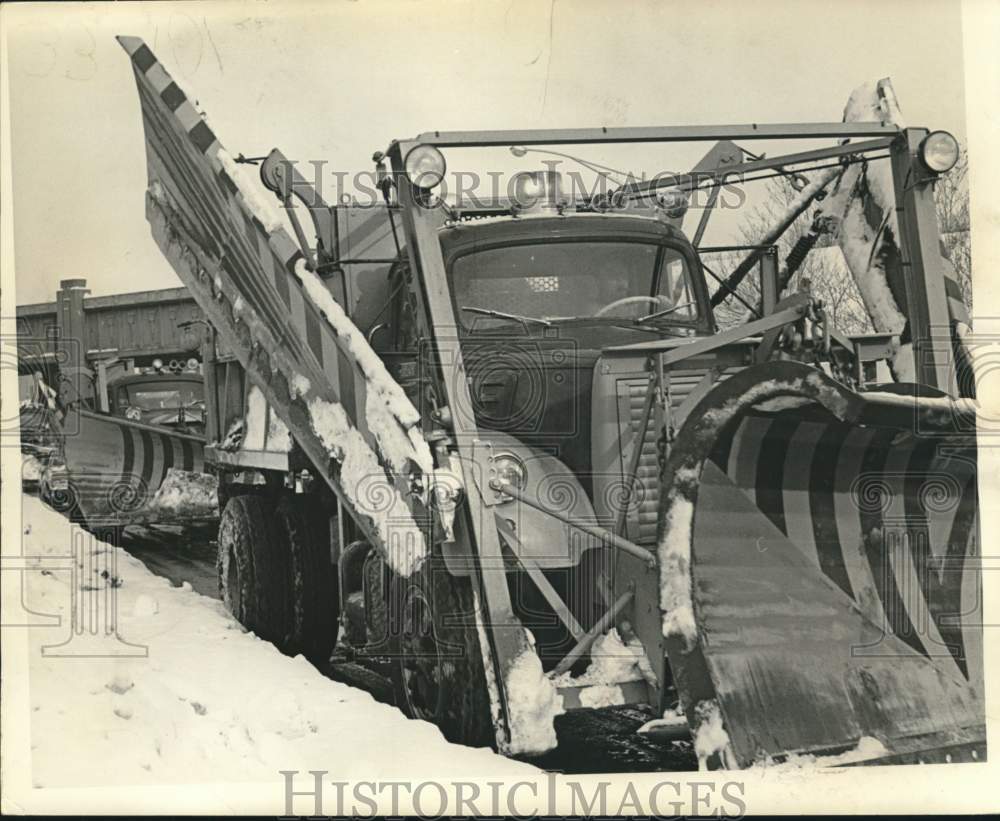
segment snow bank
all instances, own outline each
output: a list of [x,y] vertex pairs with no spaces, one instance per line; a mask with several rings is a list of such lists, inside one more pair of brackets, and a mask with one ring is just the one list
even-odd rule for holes
[[555,717],[565,712],[562,699],[552,682],[544,673],[541,662],[534,649],[534,637],[527,630],[528,644],[512,665],[506,680],[507,686],[507,701],[510,719],[511,754],[541,754],[558,746],[554,723]]
[[427,556],[427,548],[423,533],[414,520],[411,510],[397,487],[390,481],[377,457],[357,428],[352,425],[341,405],[313,397],[307,404],[311,426],[325,447],[340,464],[340,486],[358,512],[370,518],[375,526],[386,552],[386,560],[396,573],[408,577]]
[[[275,797],[283,795],[284,781],[278,770],[297,770],[304,774],[303,789],[310,784],[307,769],[325,770],[336,780],[394,779],[532,776],[538,770],[487,751],[448,744],[433,724],[408,720],[396,709],[376,702],[369,694],[326,678],[302,658],[289,658],[241,628],[217,602],[151,574],[142,563],[126,552],[85,537],[84,564],[106,562],[117,576],[117,638],[78,632],[70,642],[73,612],[104,614],[111,581],[93,592],[81,591],[74,572],[59,569],[26,574],[26,605],[35,612],[59,614],[61,624],[27,631],[32,775],[36,787],[176,785],[234,781],[274,784]],[[25,553],[56,558],[69,552],[73,543],[69,521],[27,495],[22,499]],[[80,647],[87,641],[88,658],[60,656]]]

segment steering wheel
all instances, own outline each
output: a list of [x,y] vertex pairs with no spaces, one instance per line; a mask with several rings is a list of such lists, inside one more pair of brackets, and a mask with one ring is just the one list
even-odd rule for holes
[[618,307],[643,302],[652,304],[658,307],[662,304],[660,296],[637,295],[618,299],[607,304],[597,311],[594,316],[599,317]]

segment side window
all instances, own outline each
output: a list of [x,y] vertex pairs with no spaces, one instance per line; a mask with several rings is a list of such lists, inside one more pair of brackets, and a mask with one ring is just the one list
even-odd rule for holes
[[688,273],[687,264],[681,256],[668,251],[662,263],[659,288],[659,295],[663,304],[668,308],[674,308],[673,316],[680,319],[691,319],[697,316],[697,308]]

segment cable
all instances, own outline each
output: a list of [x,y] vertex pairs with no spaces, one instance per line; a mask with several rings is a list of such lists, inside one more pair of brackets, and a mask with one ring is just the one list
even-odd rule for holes
[[708,273],[724,288],[758,318],[761,318],[761,314],[738,294],[733,288],[731,288],[721,276],[717,274],[702,260],[702,268]]

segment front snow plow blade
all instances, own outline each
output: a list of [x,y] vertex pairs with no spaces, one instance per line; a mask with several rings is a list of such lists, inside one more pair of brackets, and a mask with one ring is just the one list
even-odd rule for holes
[[983,760],[985,749],[974,407],[966,400],[852,392],[814,368],[789,361],[754,366],[736,374],[701,401],[677,436],[664,473],[659,548],[665,650],[704,766],[742,767],[790,755],[834,755],[861,748],[885,761]]
[[60,456],[65,465],[68,484],[65,497],[59,497],[55,504],[66,510],[76,510],[91,528],[149,524],[196,526],[211,522],[219,518],[215,478],[204,473],[204,442],[201,437],[185,434],[171,429],[72,407],[61,427],[64,432],[60,439]]

